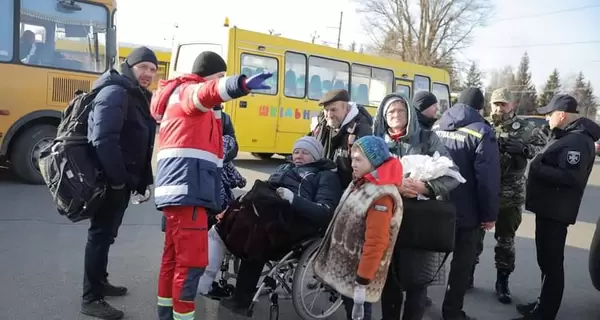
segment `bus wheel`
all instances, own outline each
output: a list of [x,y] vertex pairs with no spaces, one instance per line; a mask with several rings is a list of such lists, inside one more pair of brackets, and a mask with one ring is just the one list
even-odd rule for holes
[[274,154],[272,153],[252,153],[253,156],[262,160],[267,160],[271,158]]
[[20,179],[29,184],[45,184],[39,170],[38,161],[41,150],[53,141],[56,136],[57,128],[51,125],[36,125],[26,130],[17,137],[13,145],[10,158],[11,162],[11,167]]

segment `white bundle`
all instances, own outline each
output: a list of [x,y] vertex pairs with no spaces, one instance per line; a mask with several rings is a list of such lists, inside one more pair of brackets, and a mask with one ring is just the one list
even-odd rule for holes
[[436,151],[433,156],[421,155],[408,155],[401,158],[401,162],[403,166],[404,177],[406,177],[420,181],[428,181],[436,179],[443,176],[448,176],[453,178],[462,183],[466,182],[465,178],[456,170],[452,169],[454,165],[453,161],[448,157],[442,156]]

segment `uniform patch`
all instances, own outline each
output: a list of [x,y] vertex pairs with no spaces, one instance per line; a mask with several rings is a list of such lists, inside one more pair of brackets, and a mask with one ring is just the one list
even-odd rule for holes
[[518,122],[514,122],[512,125],[512,127],[514,130],[518,130],[521,126],[522,125]]
[[384,205],[375,205],[374,208],[375,211],[383,212],[387,212],[388,211],[388,207]]
[[575,165],[579,163],[580,161],[580,152],[578,151],[568,151],[567,154],[567,162],[572,165]]

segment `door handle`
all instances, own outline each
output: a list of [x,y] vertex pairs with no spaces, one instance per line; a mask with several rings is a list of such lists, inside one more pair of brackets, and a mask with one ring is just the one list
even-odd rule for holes
[[247,108],[247,102],[245,101],[240,101],[239,106],[241,108]]

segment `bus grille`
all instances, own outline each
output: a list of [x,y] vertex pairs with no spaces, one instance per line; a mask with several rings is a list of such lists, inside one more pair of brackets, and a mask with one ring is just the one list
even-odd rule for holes
[[91,81],[82,79],[72,79],[60,77],[52,77],[52,94],[51,103],[68,103],[74,96],[74,94],[77,90],[90,91],[91,87]]

